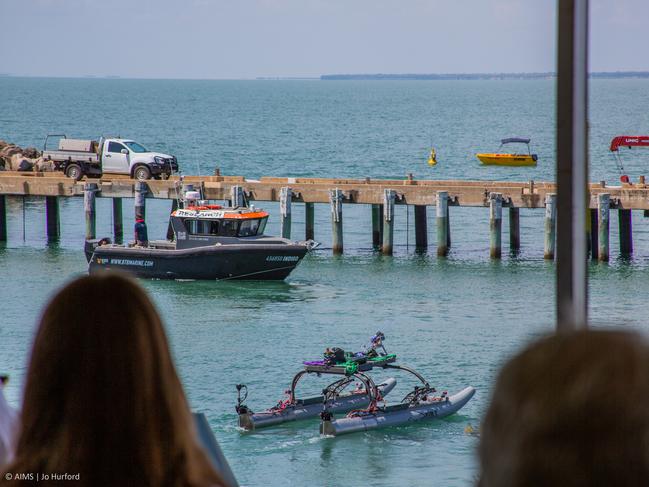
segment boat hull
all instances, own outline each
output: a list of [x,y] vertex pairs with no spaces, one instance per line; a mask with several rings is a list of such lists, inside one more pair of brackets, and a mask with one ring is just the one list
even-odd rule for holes
[[537,162],[537,158],[536,154],[509,154],[487,153],[480,153],[475,156],[481,161],[483,165],[517,166],[536,166]]
[[284,244],[217,245],[177,250],[107,245],[96,247],[89,260],[89,274],[107,270],[118,270],[130,273],[138,277],[160,279],[229,280],[233,279],[246,280],[283,280],[290,274],[308,251],[307,245],[300,243]]
[[363,416],[324,420],[320,423],[320,433],[327,436],[335,436],[362,431],[367,431],[384,427],[401,425],[422,420],[440,418],[453,414],[463,407],[475,395],[475,388],[467,387],[444,401],[437,401],[423,402],[417,405],[389,407],[376,413]]
[[[271,426],[275,426],[283,423],[318,417],[323,410],[323,397],[320,396],[300,401],[294,406],[290,406],[281,411],[275,411],[269,410],[256,413],[252,413],[248,411],[239,415],[239,426],[246,430],[252,430]],[[345,413],[354,409],[367,407],[369,403],[369,399],[367,394],[348,394],[339,396],[334,400],[327,403],[327,411],[338,413]],[[396,386],[396,379],[390,378],[377,386],[382,396],[386,396]]]

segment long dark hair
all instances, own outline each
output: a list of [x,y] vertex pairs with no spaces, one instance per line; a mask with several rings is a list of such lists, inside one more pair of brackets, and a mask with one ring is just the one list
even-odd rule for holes
[[190,411],[170,354],[168,343],[160,317],[144,291],[131,279],[111,273],[98,276],[82,277],[65,286],[50,302],[43,313],[33,346],[26,383],[15,460],[5,470],[11,473],[32,472],[80,474],[76,485],[109,486],[126,485],[149,486],[196,486],[221,485],[222,481],[198,444]]

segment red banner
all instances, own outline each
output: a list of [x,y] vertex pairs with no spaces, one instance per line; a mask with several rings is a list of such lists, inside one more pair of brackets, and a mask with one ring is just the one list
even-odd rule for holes
[[641,147],[649,147],[649,135],[637,136],[628,136],[624,135],[614,137],[611,142],[610,151],[617,151],[620,146],[625,147],[632,147],[636,146]]

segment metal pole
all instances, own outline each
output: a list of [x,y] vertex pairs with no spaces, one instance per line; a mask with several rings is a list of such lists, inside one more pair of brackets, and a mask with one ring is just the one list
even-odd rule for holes
[[589,0],[558,0],[557,113],[557,271],[556,286],[557,332],[569,331],[587,327],[587,271],[586,214],[588,189],[587,78],[588,8]]

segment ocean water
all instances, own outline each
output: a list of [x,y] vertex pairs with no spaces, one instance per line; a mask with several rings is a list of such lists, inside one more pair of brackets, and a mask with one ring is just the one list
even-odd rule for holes
[[[447,485],[472,485],[477,474],[476,437],[464,435],[466,424],[479,425],[499,366],[526,342],[552,330],[554,323],[554,264],[543,260],[543,211],[521,210],[521,253],[507,253],[507,221],[505,217],[503,259],[495,263],[488,258],[488,209],[451,208],[452,249],[448,259],[437,259],[434,246],[424,256],[414,253],[413,209],[396,208],[395,256],[385,258],[371,249],[370,208],[362,205],[344,206],[345,255],[332,257],[329,209],[316,205],[316,237],[323,247],[309,255],[285,282],[187,282],[141,281],[162,313],[178,368],[193,409],[204,411],[241,485]],[[211,174],[217,166],[225,174],[255,178],[263,175],[398,178],[412,172],[416,178],[453,179],[553,180],[554,176],[554,83],[550,81],[182,81],[0,78],[0,138],[26,146],[40,147],[46,133],[65,133],[76,138],[120,133],[158,150],[175,154],[186,174]],[[334,438],[319,438],[317,420],[244,434],[236,428],[236,383],[246,383],[250,388],[249,404],[255,411],[277,403],[303,360],[319,358],[326,346],[359,349],[376,330],[385,332],[387,349],[424,374],[437,389],[453,392],[471,384],[478,389],[474,399],[458,414],[449,419]],[[84,274],[82,200],[61,200],[61,240],[51,245],[46,242],[44,204],[40,198],[9,198],[9,242],[0,246],[0,371],[12,376],[6,395],[17,406],[38,314],[54,291],[71,278]],[[616,212],[611,219],[612,262],[590,265],[590,312],[592,324],[648,331],[645,292],[649,283],[649,223],[639,211],[633,215],[635,254],[630,260],[618,257]],[[645,80],[598,80],[590,83],[591,179],[613,181],[620,177],[607,146],[615,134],[649,132],[649,82]],[[536,168],[480,167],[473,154],[497,149],[500,137],[529,136],[540,161]],[[147,201],[147,219],[151,239],[164,237],[169,201]],[[624,154],[625,169],[634,178],[646,172],[649,154],[633,151]],[[110,200],[98,199],[97,227],[99,236],[111,234]],[[406,376],[396,376],[400,382],[387,399],[398,402],[415,383]],[[303,207],[295,204],[292,237],[302,238],[304,230]],[[272,214],[266,233],[279,234],[277,203],[259,203]],[[326,384],[325,378],[304,380],[304,393],[316,392]],[[425,163],[431,143],[437,148],[439,164],[432,168]],[[133,228],[132,212],[125,200],[125,229]],[[429,211],[429,242],[434,242],[434,211]]]

